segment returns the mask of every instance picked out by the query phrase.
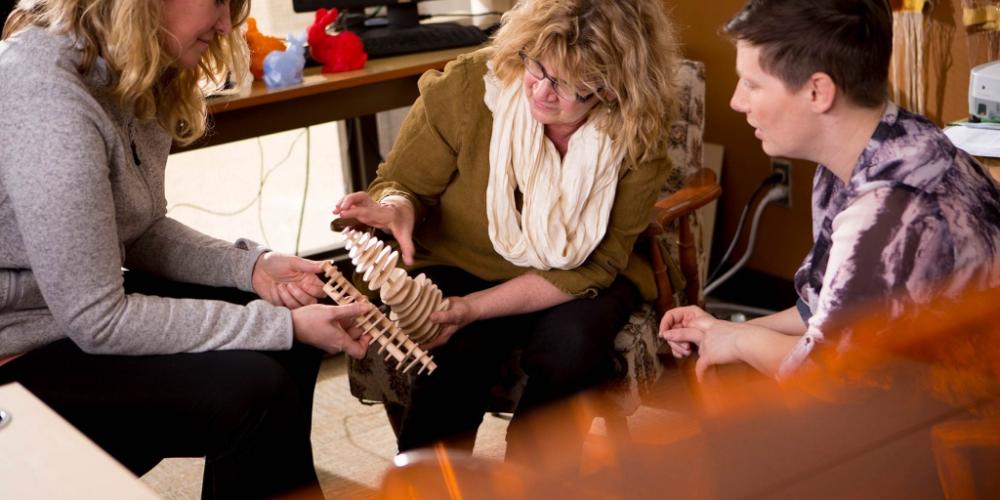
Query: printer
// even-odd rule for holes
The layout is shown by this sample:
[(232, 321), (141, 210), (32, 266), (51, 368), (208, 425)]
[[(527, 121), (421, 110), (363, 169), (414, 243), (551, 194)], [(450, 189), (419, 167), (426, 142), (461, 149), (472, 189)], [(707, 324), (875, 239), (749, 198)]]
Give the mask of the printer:
[(979, 120), (1000, 121), (1000, 60), (973, 67), (971, 71), (968, 96), (970, 117), (973, 121)]

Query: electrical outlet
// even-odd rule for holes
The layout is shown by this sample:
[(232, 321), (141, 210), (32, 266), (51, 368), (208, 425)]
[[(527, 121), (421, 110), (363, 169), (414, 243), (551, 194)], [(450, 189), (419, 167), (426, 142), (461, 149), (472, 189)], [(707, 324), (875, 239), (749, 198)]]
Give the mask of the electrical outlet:
[(785, 197), (774, 202), (776, 204), (787, 208), (791, 208), (791, 176), (792, 168), (791, 164), (788, 160), (780, 158), (771, 158), (771, 164), (772, 172), (781, 175), (781, 181), (777, 184), (784, 185), (787, 193)]

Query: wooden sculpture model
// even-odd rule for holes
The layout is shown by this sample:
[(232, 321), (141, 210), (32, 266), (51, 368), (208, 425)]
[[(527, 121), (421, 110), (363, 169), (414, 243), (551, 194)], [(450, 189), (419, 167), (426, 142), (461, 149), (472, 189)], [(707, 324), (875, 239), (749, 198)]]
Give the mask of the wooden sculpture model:
[[(418, 371), (431, 373), (436, 367), (432, 357), (417, 345), (431, 341), (440, 333), (440, 326), (427, 320), (432, 312), (448, 308), (448, 303), (440, 289), (422, 274), (414, 278), (409, 277), (405, 270), (396, 267), (398, 253), (377, 238), (368, 233), (346, 228), (342, 233), (347, 240), (345, 245), (355, 269), (372, 291), (378, 291), (382, 302), (392, 310), (388, 318), (375, 307), (367, 314), (356, 319), (357, 324), (377, 342), (381, 345), (379, 352), (387, 351), (386, 359), (392, 356), (397, 362), (397, 368), (406, 372), (418, 363), (422, 366)], [(324, 273), (329, 280), (324, 287), (325, 293), (340, 305), (368, 299), (342, 275), (330, 262), (324, 266)]]

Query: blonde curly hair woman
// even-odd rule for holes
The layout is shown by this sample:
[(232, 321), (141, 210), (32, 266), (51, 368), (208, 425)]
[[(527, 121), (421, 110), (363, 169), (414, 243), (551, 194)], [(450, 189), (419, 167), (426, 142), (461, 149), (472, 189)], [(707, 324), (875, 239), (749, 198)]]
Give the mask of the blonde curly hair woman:
[(391, 232), (399, 243), (404, 262), (428, 275), (450, 298), (450, 307), (430, 317), (445, 327), (432, 344), (439, 367), (433, 377), (415, 378), (397, 439), (401, 452), (441, 441), (470, 450), (484, 410), (488, 390), (513, 349), (521, 349), (521, 364), (528, 381), (507, 434), (507, 458), (539, 465), (544, 456), (576, 456), (590, 422), (566, 422), (540, 447), (530, 418), (538, 409), (606, 381), (611, 375), (613, 339), (641, 297), (649, 299), (656, 295), (648, 263), (632, 250), (635, 240), (648, 223), (649, 210), (670, 170), (663, 143), (675, 100), (673, 79), (677, 46), (661, 0), (524, 0), (506, 14), (490, 47), (459, 58), (440, 72), (429, 72), (420, 79), (421, 96), (411, 109), (393, 149), (367, 193), (350, 193), (334, 211)]
[(206, 107), (196, 83), (204, 77), (246, 70), (246, 47), (235, 29), (246, 17), (250, 5), (243, 0), (22, 0), (7, 20), (0, 43), (0, 199), (0, 383), (19, 381), (136, 474), (142, 474), (166, 456), (206, 456), (203, 496), (243, 498), (274, 495), (303, 487), (318, 492), (310, 445), (312, 394), (322, 350), (362, 356), (366, 339), (347, 323), (366, 308), (317, 305), (322, 293), (319, 262), (273, 253), (246, 239), (228, 243), (200, 234), (165, 216), (164, 171), (171, 143), (189, 143), (204, 134)]

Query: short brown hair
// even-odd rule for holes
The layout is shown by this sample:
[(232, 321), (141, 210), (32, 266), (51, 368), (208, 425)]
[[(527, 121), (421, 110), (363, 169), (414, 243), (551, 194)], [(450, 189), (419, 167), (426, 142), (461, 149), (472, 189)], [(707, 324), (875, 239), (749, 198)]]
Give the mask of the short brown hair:
[(760, 48), (760, 64), (763, 69), (781, 80), (791, 90), (799, 90), (816, 71), (826, 73), (843, 93), (855, 104), (865, 107), (879, 107), (887, 98), (887, 87), (889, 67), (892, 50), (892, 13), (887, 0), (751, 0), (723, 27), (723, 32), (736, 41), (742, 41)]

